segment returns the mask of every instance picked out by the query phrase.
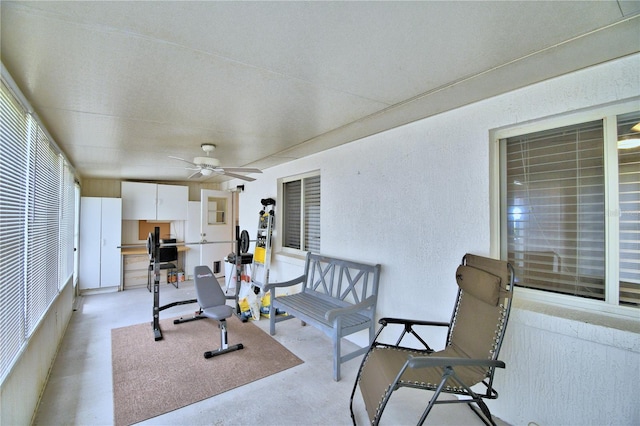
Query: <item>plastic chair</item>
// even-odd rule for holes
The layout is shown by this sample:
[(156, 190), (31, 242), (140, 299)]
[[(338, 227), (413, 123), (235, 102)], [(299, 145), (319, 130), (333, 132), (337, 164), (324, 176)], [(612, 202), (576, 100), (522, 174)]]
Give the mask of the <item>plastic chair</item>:
[[(454, 403), (466, 403), (487, 424), (495, 425), (484, 399), (494, 399), (499, 396), (493, 387), (494, 369), (506, 367), (498, 358), (506, 327), (511, 305), (514, 277), (513, 268), (507, 262), (466, 254), (456, 272), (456, 281), (459, 288), (450, 323), (392, 318), (383, 318), (379, 320), (381, 327), (362, 362), (351, 395), (350, 408), (352, 420), (355, 425), (353, 402), (356, 389), (359, 385), (371, 425), (377, 425), (394, 391), (404, 387), (434, 392), (417, 424), (422, 424), (435, 404)], [(449, 327), (445, 349), (435, 352), (417, 332), (423, 326)], [(394, 326), (402, 329), (395, 344), (382, 343), (379, 338), (388, 325), (387, 334)], [(414, 338), (412, 345), (402, 346), (403, 339), (409, 335)], [(456, 399), (438, 399), (442, 393), (456, 394)], [(470, 388), (479, 384), (483, 385), (482, 391), (474, 391)]]
[(228, 345), (226, 319), (230, 317), (233, 313), (233, 307), (226, 305), (226, 297), (216, 278), (208, 266), (196, 266), (194, 269), (194, 282), (197, 301), (201, 309), (199, 315), (216, 320), (219, 324), (221, 332), (221, 344), (219, 349), (205, 352), (203, 357), (208, 358), (237, 350), (244, 349), (241, 343), (231, 346)]

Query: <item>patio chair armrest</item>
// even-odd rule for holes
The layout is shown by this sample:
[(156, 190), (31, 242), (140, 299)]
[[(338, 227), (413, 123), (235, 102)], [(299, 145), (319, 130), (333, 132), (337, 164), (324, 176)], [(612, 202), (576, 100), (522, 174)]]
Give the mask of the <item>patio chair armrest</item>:
[(268, 284), (257, 283), (265, 293), (269, 291), (274, 288), (289, 287), (297, 284), (304, 283), (306, 278), (305, 274), (295, 278), (287, 281), (275, 283), (266, 283)]
[(353, 313), (357, 313), (362, 311), (376, 304), (377, 299), (375, 296), (371, 296), (356, 304), (347, 307), (330, 309), (325, 314), (325, 320), (332, 322), (334, 321), (336, 317)]
[(387, 317), (383, 317), (378, 322), (383, 326), (390, 324), (412, 325), (429, 326), (442, 326), (447, 327), (450, 325), (448, 322), (434, 321), (430, 321), (407, 319)]
[(504, 362), (499, 360), (481, 359), (460, 358), (448, 357), (433, 357), (428, 356), (424, 357), (411, 357), (407, 362), (407, 368), (414, 368), (437, 367), (473, 366), (480, 366), (504, 368), (506, 366)]

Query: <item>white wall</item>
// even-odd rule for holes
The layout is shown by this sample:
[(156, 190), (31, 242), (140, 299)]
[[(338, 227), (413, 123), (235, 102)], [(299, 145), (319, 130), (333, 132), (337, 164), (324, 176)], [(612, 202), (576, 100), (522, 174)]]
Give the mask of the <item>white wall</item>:
[[(640, 96), (640, 55), (635, 55), (541, 83), (376, 135), (321, 153), (266, 170), (255, 182), (245, 184), (245, 192), (240, 195), (240, 226), (255, 235), (260, 198), (277, 196), (277, 178), (320, 169), (322, 185), (322, 253), (382, 264), (378, 316), (400, 316), (448, 321), (456, 291), (453, 272), (466, 251), (488, 256), (491, 251), (489, 188), (489, 130)], [(512, 424), (623, 424), (640, 424), (638, 404), (640, 352), (637, 322), (630, 323), (635, 332), (622, 334), (622, 339), (636, 340), (636, 345), (618, 345), (601, 341), (610, 329), (579, 320), (584, 333), (558, 332), (574, 329), (576, 322), (548, 312), (538, 313), (535, 306), (522, 304), (514, 310), (503, 352), (508, 369), (498, 373), (497, 382), (501, 397), (489, 404), (495, 415)], [(300, 273), (300, 261), (274, 256), (271, 281), (288, 279)], [(531, 315), (542, 316), (546, 321), (528, 321)]]

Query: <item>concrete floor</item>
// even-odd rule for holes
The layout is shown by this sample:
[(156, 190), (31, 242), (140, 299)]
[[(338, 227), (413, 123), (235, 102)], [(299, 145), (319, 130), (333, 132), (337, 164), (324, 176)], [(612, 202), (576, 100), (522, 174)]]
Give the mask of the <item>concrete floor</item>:
[[(310, 326), (302, 327), (296, 319), (278, 324), (275, 339), (303, 360), (303, 364), (244, 386), (141, 423), (152, 425), (303, 425), (350, 425), (349, 399), (361, 356), (342, 365), (342, 381), (332, 381), (332, 344), (324, 334)], [(153, 297), (144, 287), (123, 292), (88, 295), (79, 298), (38, 409), (34, 425), (113, 425), (113, 402), (111, 356), (111, 329), (151, 321)], [(380, 423), (392, 425), (415, 424), (430, 395), (423, 391), (401, 390), (391, 400)], [(464, 404), (436, 406), (427, 420), (427, 424), (450, 425), (482, 425), (481, 421)], [(180, 300), (195, 299), (193, 284), (187, 281), (178, 289), (166, 284), (161, 285), (161, 305)], [(161, 312), (161, 318), (192, 314), (197, 307), (191, 304), (177, 306)], [(358, 390), (356, 394), (355, 412), (358, 424), (367, 424), (366, 413)], [(262, 319), (254, 323), (268, 333), (268, 320)], [(349, 351), (356, 347), (347, 341), (342, 350)], [(212, 334), (212, 340), (217, 341), (217, 335)]]

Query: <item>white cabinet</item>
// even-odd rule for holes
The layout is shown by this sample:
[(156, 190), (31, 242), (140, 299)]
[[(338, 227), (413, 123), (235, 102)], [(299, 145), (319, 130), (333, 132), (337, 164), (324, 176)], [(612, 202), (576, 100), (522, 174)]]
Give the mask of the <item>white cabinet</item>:
[(156, 201), (157, 191), (156, 184), (133, 182), (122, 182), (121, 186), (122, 208), (122, 220), (156, 220)]
[(187, 220), (188, 216), (188, 186), (182, 186), (158, 184), (157, 187), (157, 220)]
[(121, 193), (123, 206), (122, 217), (123, 220), (187, 220), (188, 214), (188, 186), (182, 186), (134, 182), (122, 182), (121, 189)]
[(107, 287), (119, 287), (121, 279), (121, 252), (118, 247), (121, 243), (121, 230), (122, 222), (121, 218), (122, 204), (121, 199), (115, 198), (82, 197), (80, 215), (79, 268), (79, 286), (81, 290), (88, 289), (97, 289)]

